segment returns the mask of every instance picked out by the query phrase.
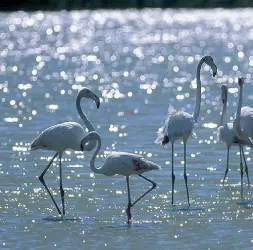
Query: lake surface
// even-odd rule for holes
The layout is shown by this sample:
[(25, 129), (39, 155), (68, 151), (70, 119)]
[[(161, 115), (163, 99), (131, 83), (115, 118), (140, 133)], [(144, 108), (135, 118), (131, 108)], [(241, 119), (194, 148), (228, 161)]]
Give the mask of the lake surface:
[[(244, 105), (252, 105), (253, 95), (252, 89), (253, 53), (252, 45), (253, 35), (253, 10), (160, 10), (151, 10), (108, 11), (44, 12), (28, 13), (20, 12), (0, 14), (0, 100), (1, 122), (0, 195), (0, 249), (183, 249), (252, 249), (253, 241), (252, 227), (253, 209), (252, 189), (244, 185), (245, 205), (240, 205), (240, 180), (238, 148), (231, 148), (230, 169), (225, 186), (221, 183), (226, 165), (226, 144), (217, 141), (216, 131), (219, 123), (221, 109), (220, 88), (223, 83), (229, 84), (229, 110), (227, 120), (233, 117), (238, 99), (237, 76), (245, 76)], [(29, 152), (30, 142), (45, 128), (64, 121), (77, 121), (83, 124), (75, 108), (75, 97), (80, 86), (87, 86), (100, 96), (101, 107), (97, 110), (93, 101), (86, 99), (82, 102), (82, 107), (102, 138), (102, 146), (97, 163), (101, 165), (107, 153), (114, 150), (138, 153), (162, 166), (162, 170), (143, 174), (157, 183), (157, 188), (133, 207), (133, 226), (127, 227), (125, 210), (127, 203), (126, 180), (121, 176), (108, 177), (92, 173), (88, 164), (93, 153), (67, 151), (63, 156), (63, 168), (67, 215), (64, 220), (57, 219), (57, 212), (50, 198), (38, 179), (54, 153), (46, 151)], [(175, 206), (171, 206), (171, 145), (164, 147), (155, 144), (157, 129), (161, 126), (169, 106), (192, 113), (194, 109), (196, 89), (196, 67), (201, 57), (206, 54), (212, 55), (218, 67), (218, 75), (214, 79), (208, 66), (202, 67), (202, 104), (196, 132), (197, 138), (189, 137), (187, 151), (187, 168), (191, 207), (187, 207), (186, 193), (183, 175), (183, 143), (177, 142), (175, 146)], [(56, 160), (45, 176), (45, 180), (60, 205), (58, 160)], [(137, 176), (133, 176), (130, 183), (133, 197), (137, 197), (149, 188), (149, 184)], [(252, 182), (251, 153), (246, 149), (250, 175)]]

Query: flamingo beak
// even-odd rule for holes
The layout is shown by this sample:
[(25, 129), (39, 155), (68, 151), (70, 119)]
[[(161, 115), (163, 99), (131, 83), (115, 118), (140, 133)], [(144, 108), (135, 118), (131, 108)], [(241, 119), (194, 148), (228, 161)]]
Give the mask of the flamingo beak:
[(100, 106), (100, 98), (98, 96), (94, 94), (94, 95), (91, 96), (91, 97), (95, 102), (98, 109)]
[(244, 78), (243, 77), (239, 77), (238, 80), (239, 86), (242, 86), (244, 82)]
[(217, 67), (214, 63), (211, 67), (213, 72), (213, 77), (215, 77), (217, 73)]

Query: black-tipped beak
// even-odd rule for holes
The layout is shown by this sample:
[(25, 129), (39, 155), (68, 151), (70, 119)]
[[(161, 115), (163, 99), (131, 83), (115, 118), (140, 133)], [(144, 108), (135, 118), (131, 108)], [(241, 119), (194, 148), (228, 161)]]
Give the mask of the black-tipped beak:
[(244, 78), (243, 77), (239, 77), (238, 80), (239, 86), (242, 86), (243, 84)]
[(214, 78), (217, 74), (217, 67), (214, 63), (211, 67), (213, 72), (213, 76)]
[(98, 96), (94, 94), (92, 97), (92, 98), (95, 102), (98, 109), (100, 106), (100, 100)]
[(99, 97), (97, 102), (96, 103), (98, 109), (100, 106), (100, 100)]

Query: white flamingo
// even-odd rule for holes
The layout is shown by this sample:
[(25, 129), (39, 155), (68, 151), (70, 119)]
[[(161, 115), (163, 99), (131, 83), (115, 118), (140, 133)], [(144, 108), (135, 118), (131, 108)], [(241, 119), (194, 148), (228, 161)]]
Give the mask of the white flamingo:
[[(57, 124), (46, 129), (36, 138), (35, 138), (31, 144), (31, 150), (43, 149), (57, 152), (55, 154), (45, 169), (39, 177), (39, 179), (47, 191), (51, 198), (57, 210), (60, 215), (65, 214), (64, 191), (62, 181), (62, 172), (61, 161), (62, 155), (65, 150), (70, 149), (77, 151), (91, 151), (96, 145), (96, 141), (89, 140), (86, 144), (81, 143), (83, 138), (87, 135), (84, 129), (79, 123), (73, 122), (66, 122)], [(60, 184), (60, 191), (62, 203), (63, 212), (62, 214), (60, 210), (44, 180), (44, 176), (46, 172), (47, 172), (53, 161), (59, 155)], [(84, 113), (81, 108), (80, 102), (83, 97), (92, 98), (96, 103), (98, 109), (100, 105), (99, 97), (95, 94), (89, 89), (84, 86), (78, 93), (76, 100), (76, 107), (79, 114), (89, 131), (93, 131), (95, 130), (93, 126)]]
[(158, 136), (155, 143), (164, 145), (171, 141), (172, 147), (172, 206), (174, 203), (174, 184), (175, 180), (174, 169), (174, 142), (177, 140), (182, 139), (184, 144), (184, 178), (186, 187), (188, 204), (190, 206), (188, 187), (187, 183), (186, 162), (186, 144), (189, 137), (193, 132), (196, 123), (199, 116), (201, 100), (201, 87), (200, 72), (202, 64), (205, 63), (210, 66), (213, 72), (213, 78), (217, 72), (217, 67), (214, 62), (212, 57), (207, 55), (207, 56), (202, 57), (197, 67), (197, 77), (196, 75), (197, 83), (197, 89), (195, 109), (193, 115), (183, 111), (177, 111), (169, 109), (164, 125), (157, 132)]
[[(243, 87), (244, 81), (243, 77), (239, 77), (238, 79), (239, 89), (239, 98), (236, 115), (235, 119), (233, 123), (233, 128), (239, 139), (244, 140), (249, 140), (252, 146), (253, 130), (253, 108), (247, 107), (247, 106), (242, 108), (242, 101)], [(242, 152), (242, 145), (239, 141), (240, 153), (240, 163), (241, 183), (241, 198), (243, 201), (243, 173)]]
[[(125, 152), (112, 152), (107, 156), (103, 165), (99, 167), (95, 167), (95, 160), (98, 153), (101, 147), (101, 139), (99, 135), (96, 131), (92, 131), (83, 139), (82, 144), (84, 144), (92, 140), (97, 140), (97, 147), (90, 161), (90, 167), (93, 172), (104, 175), (109, 176), (117, 175), (117, 174), (125, 176), (126, 178), (128, 194), (128, 205), (126, 211), (128, 219), (127, 222), (129, 225), (131, 222), (131, 208), (142, 198), (152, 190), (156, 187), (156, 183), (147, 178), (142, 175), (142, 173), (153, 170), (158, 170), (162, 168), (154, 163), (143, 158), (143, 156), (137, 154), (133, 154)], [(133, 202), (131, 200), (129, 180), (130, 175), (138, 175), (152, 184), (152, 187), (148, 190), (142, 195)]]
[[(245, 166), (245, 171), (247, 176), (248, 182), (248, 186), (250, 186), (250, 183), (248, 173), (248, 168), (247, 163), (245, 158), (243, 146), (251, 146), (251, 141), (247, 138), (243, 139), (239, 139), (235, 132), (233, 128), (233, 124), (232, 122), (226, 123), (225, 122), (227, 110), (227, 98), (228, 88), (226, 84), (221, 85), (221, 99), (223, 103), (223, 107), (221, 116), (220, 121), (220, 125), (218, 129), (218, 136), (219, 140), (224, 142), (225, 144), (226, 142), (227, 150), (227, 164), (223, 180), (223, 186), (229, 169), (229, 157), (230, 147), (233, 146), (239, 146), (239, 142), (242, 146), (242, 154)], [(241, 108), (244, 109), (245, 107)]]

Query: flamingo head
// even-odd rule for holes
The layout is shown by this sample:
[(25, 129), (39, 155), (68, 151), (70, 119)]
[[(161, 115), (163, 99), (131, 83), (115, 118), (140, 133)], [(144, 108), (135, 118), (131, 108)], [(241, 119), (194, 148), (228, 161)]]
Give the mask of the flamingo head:
[(217, 67), (213, 60), (213, 58), (209, 55), (203, 57), (203, 61), (209, 66), (210, 66), (213, 72), (213, 77), (215, 77), (217, 73)]
[(243, 77), (239, 77), (238, 79), (238, 83), (240, 87), (244, 84), (244, 78)]
[(100, 104), (100, 100), (99, 98), (93, 91), (86, 87), (84, 87), (80, 89), (78, 93), (78, 97), (80, 98), (84, 97), (86, 98), (90, 98), (94, 100), (96, 104), (97, 108), (99, 108)]
[(227, 94), (228, 88), (226, 84), (222, 84), (221, 89), (221, 99), (224, 105), (226, 103), (227, 99)]

